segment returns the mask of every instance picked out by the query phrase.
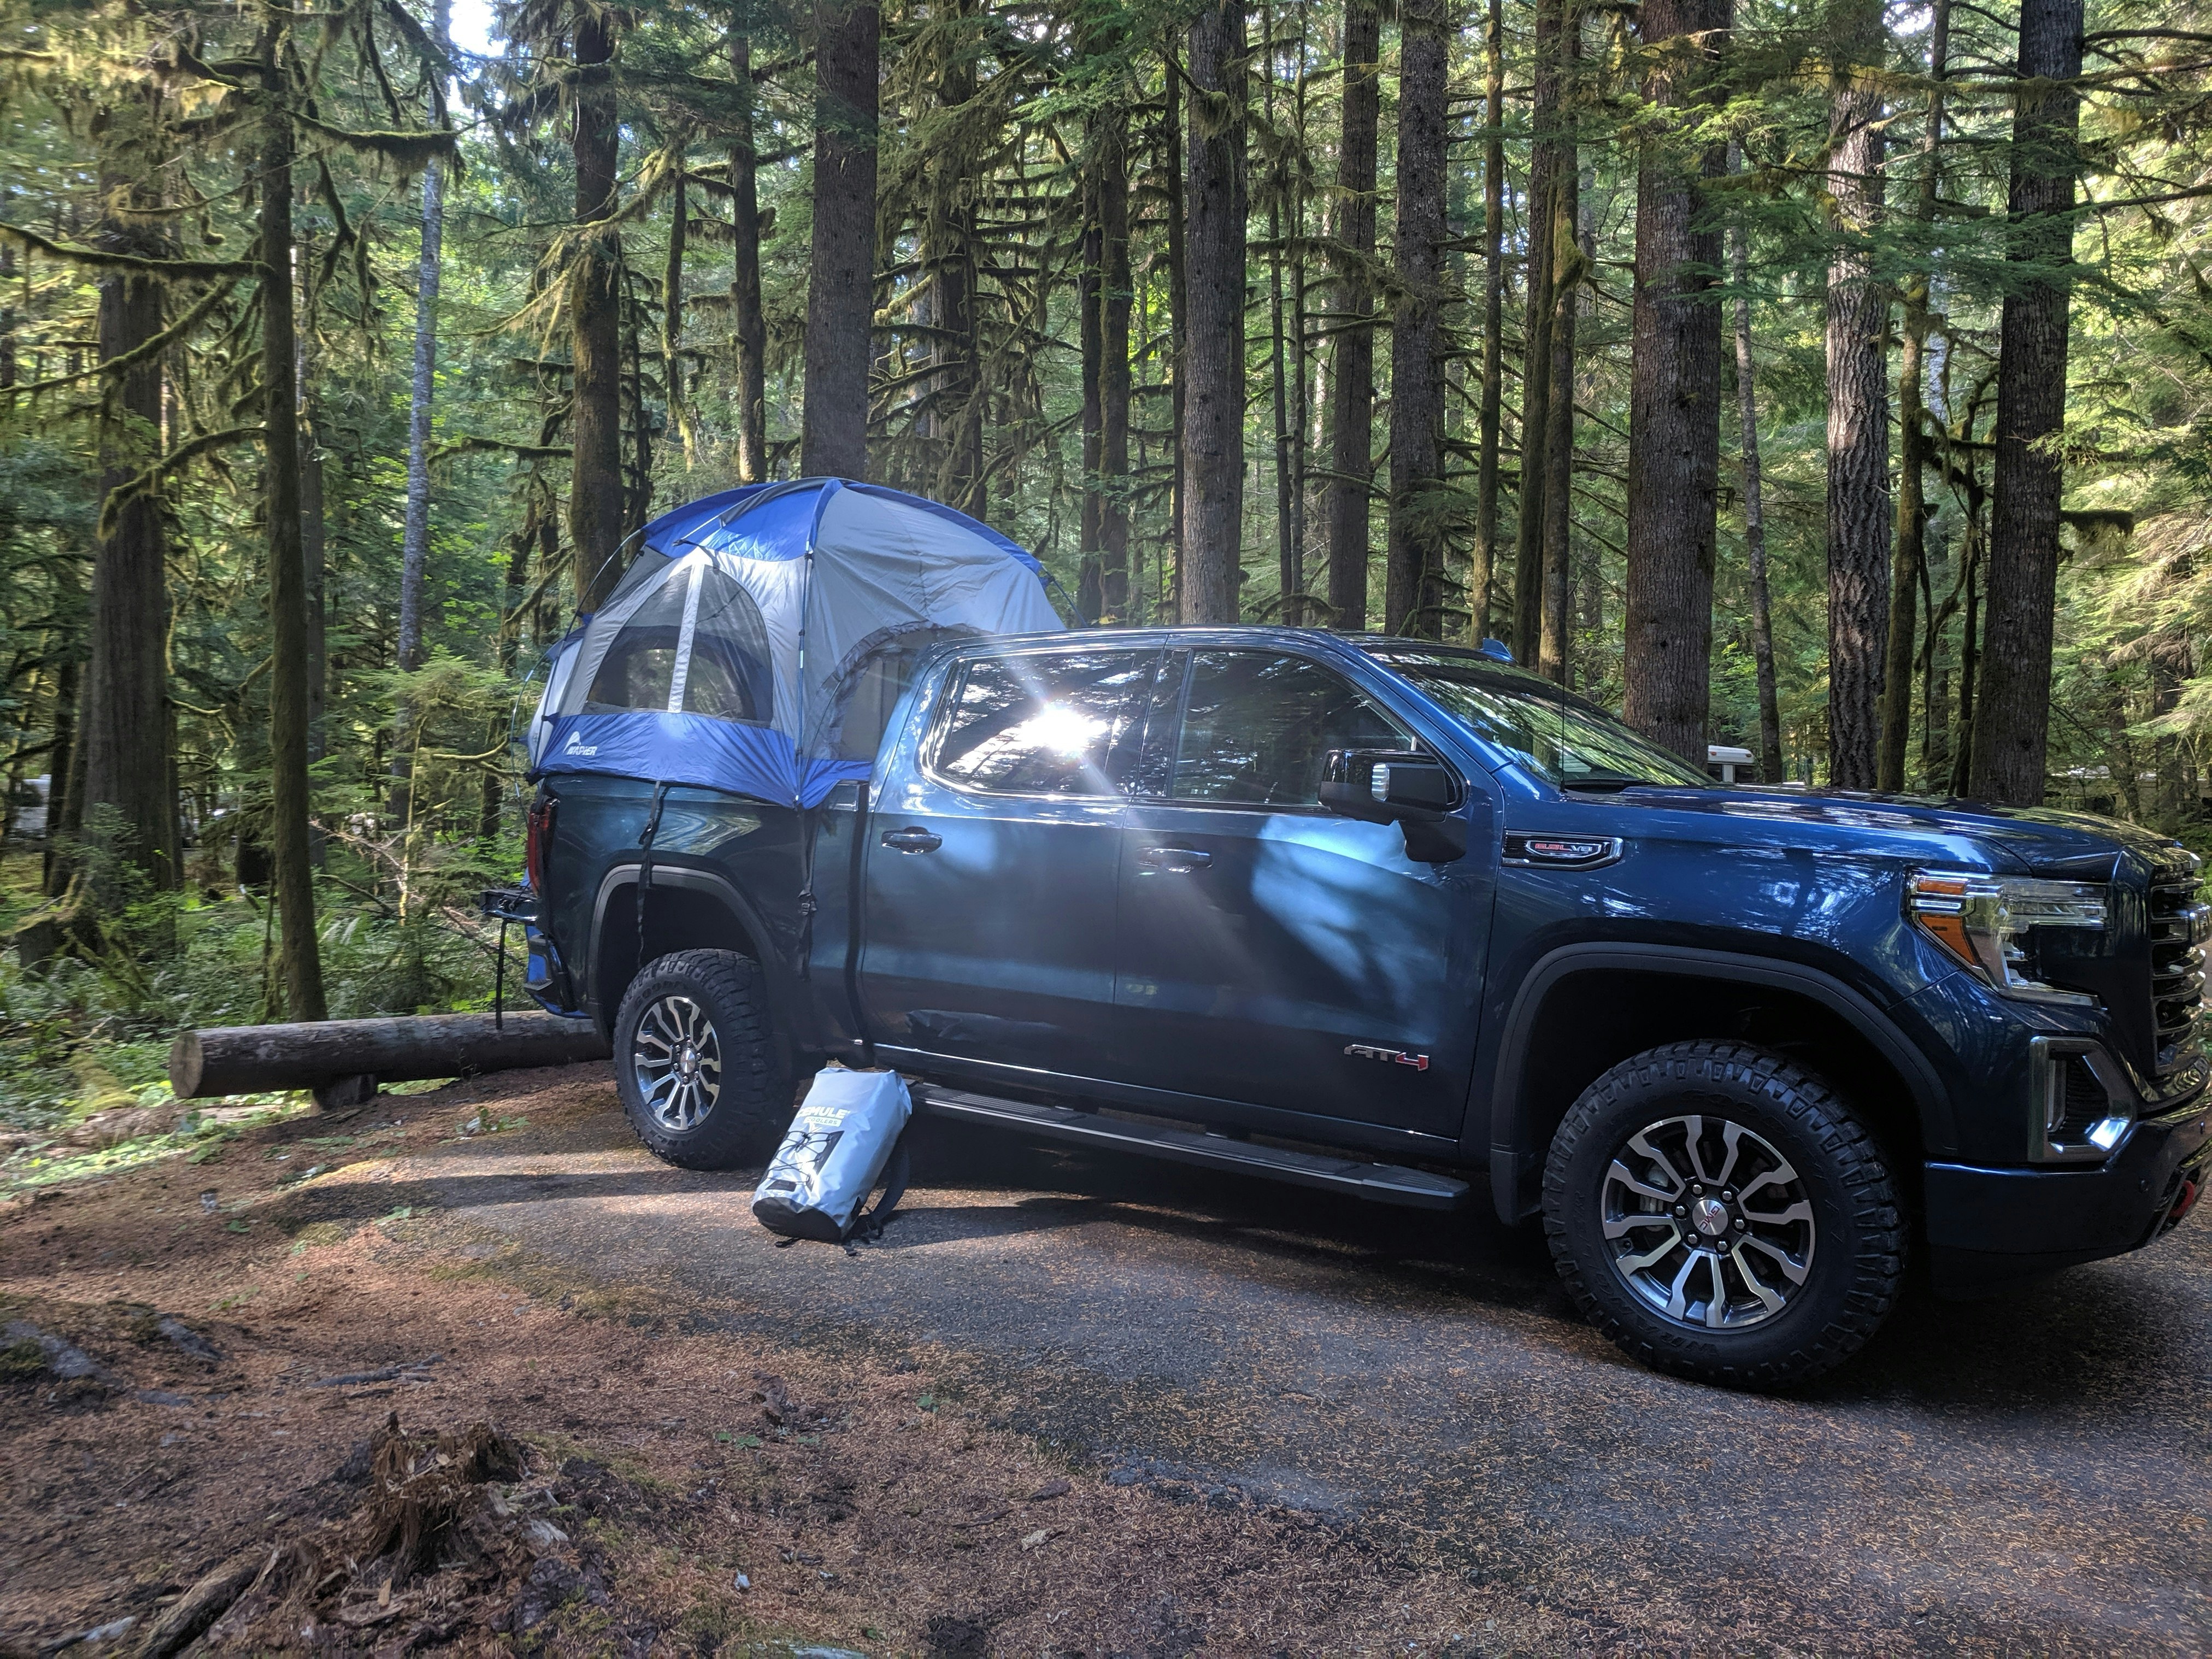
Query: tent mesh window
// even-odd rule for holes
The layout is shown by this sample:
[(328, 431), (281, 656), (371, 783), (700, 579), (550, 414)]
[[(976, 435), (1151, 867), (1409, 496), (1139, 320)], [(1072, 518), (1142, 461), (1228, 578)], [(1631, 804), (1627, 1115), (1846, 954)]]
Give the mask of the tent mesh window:
[(701, 557), (680, 563), (625, 622), (605, 651), (582, 705), (582, 713), (596, 714), (647, 711), (693, 714), (744, 723), (766, 723), (773, 714), (769, 646), (764, 623), (753, 600), (737, 582)]

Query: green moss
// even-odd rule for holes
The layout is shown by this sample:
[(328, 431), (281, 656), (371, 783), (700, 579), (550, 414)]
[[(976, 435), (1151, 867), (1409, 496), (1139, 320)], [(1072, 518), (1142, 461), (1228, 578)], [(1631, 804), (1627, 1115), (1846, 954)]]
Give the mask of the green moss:
[(0, 1382), (23, 1382), (31, 1380), (41, 1374), (45, 1368), (45, 1353), (37, 1341), (26, 1339), (0, 1348)]

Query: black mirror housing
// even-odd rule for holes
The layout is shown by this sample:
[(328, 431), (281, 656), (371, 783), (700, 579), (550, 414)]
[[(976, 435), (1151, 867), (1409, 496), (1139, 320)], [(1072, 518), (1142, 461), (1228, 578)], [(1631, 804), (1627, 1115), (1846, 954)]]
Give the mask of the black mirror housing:
[(1465, 825), (1452, 811), (1460, 799), (1457, 780), (1439, 759), (1417, 751), (1332, 750), (1326, 756), (1319, 794), (1322, 805), (1337, 815), (1367, 822), (1399, 823), (1405, 833), (1408, 857), (1422, 862), (1444, 862), (1461, 857), (1466, 850)]

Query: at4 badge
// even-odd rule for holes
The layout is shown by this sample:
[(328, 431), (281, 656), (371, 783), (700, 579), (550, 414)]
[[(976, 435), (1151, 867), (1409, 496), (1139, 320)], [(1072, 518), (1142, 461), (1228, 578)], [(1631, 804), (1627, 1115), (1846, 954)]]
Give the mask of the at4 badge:
[(1430, 1066), (1430, 1056), (1399, 1049), (1364, 1044), (1354, 1043), (1346, 1046), (1343, 1051), (1347, 1056), (1401, 1065), (1419, 1071), (1425, 1071)]

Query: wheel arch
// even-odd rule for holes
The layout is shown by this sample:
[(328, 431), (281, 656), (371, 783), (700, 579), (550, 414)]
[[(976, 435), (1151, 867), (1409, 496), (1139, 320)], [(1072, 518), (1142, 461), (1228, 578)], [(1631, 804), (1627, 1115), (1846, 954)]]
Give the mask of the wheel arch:
[(601, 1030), (611, 1040), (613, 1023), (627, 988), (647, 963), (680, 951), (702, 949), (734, 951), (759, 963), (777, 1042), (788, 1052), (787, 994), (763, 920), (732, 884), (714, 872), (656, 862), (652, 870), (651, 893), (681, 892), (685, 901), (678, 905), (647, 903), (642, 950), (638, 949), (636, 898), (640, 866), (635, 862), (619, 863), (605, 872), (594, 900), (586, 1006)]
[[(1512, 1224), (1533, 1214), (1543, 1155), (1558, 1125), (1583, 1089), (1621, 1060), (1665, 1042), (1699, 1037), (1735, 1038), (1790, 1054), (1834, 1083), (1893, 1157), (1899, 1184), (1914, 1185), (1923, 1157), (1955, 1141), (1949, 1100), (1931, 1064), (1878, 1006), (1835, 976), (1804, 964), (1691, 947), (1595, 943), (1565, 946), (1540, 958), (1522, 983), (1502, 1026), (1492, 1099), (1489, 1159), (1493, 1203), (1501, 1219)], [(1601, 1027), (1594, 1028), (1588, 1012), (1594, 1005), (1606, 1011)]]

